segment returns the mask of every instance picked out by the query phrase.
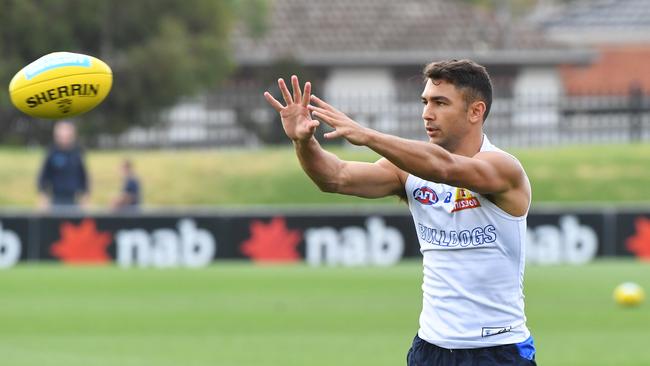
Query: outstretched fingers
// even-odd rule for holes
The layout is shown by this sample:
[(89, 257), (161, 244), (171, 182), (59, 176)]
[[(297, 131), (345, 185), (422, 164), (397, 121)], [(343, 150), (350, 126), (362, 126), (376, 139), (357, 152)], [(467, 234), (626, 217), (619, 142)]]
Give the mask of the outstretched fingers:
[(310, 105), (309, 107), (312, 112), (313, 116), (320, 119), (327, 125), (336, 130), (324, 134), (324, 137), (328, 139), (333, 139), (341, 136), (341, 133), (337, 129), (339, 127), (336, 122), (337, 121), (336, 116), (334, 116), (332, 112), (326, 111), (318, 107), (314, 107)]
[(312, 114), (321, 118), (327, 122), (329, 125), (331, 120), (335, 119), (336, 115), (336, 112), (335, 112), (318, 107), (311, 105), (307, 105), (308, 109), (312, 112)]
[(299, 103), (302, 102), (302, 94), (300, 86), (299, 81), (296, 75), (292, 75), (291, 78), (292, 87), (293, 91), (293, 99), (295, 103)]
[(278, 101), (277, 101), (268, 91), (264, 93), (264, 96), (266, 100), (277, 112), (281, 112), (281, 110), (285, 107)]
[(310, 82), (306, 82), (305, 84), (303, 97), (302, 102), (303, 107), (307, 107), (309, 105), (311, 94), (311, 84)]
[(311, 96), (311, 101), (315, 102), (318, 105), (322, 108), (332, 112), (339, 112), (338, 110), (321, 99), (314, 95)]
[(284, 79), (280, 78), (279, 80), (278, 78), (278, 85), (280, 90), (287, 105), (288, 107), (288, 105), (293, 103), (293, 99), (290, 92), (289, 91), (285, 82)]
[(327, 139), (334, 139), (342, 136), (342, 134), (337, 130), (323, 134), (325, 135), (322, 135)]
[[(309, 105), (308, 108), (312, 113), (314, 117), (316, 117), (323, 121), (327, 125), (335, 129), (335, 130), (324, 134), (325, 139), (334, 139), (343, 136), (343, 134), (340, 129), (341, 125), (337, 122), (341, 120), (339, 120), (336, 112), (326, 110), (322, 108)], [(316, 120), (311, 122), (317, 122)]]

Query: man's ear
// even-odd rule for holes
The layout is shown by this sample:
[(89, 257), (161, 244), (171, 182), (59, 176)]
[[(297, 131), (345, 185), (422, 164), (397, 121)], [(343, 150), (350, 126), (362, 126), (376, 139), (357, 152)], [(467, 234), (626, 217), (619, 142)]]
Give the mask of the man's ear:
[(468, 109), (468, 118), (471, 123), (479, 123), (483, 122), (483, 117), (485, 113), (486, 109), (486, 105), (484, 101), (479, 101), (472, 102)]

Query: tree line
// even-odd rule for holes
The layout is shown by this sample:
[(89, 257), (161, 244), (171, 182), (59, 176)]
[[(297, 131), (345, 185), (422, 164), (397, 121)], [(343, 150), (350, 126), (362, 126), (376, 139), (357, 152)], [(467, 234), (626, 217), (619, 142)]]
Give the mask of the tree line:
[(81, 117), (80, 132), (90, 140), (100, 133), (119, 133), (134, 125), (147, 126), (157, 122), (156, 112), (177, 102), (180, 97), (195, 94), (215, 86), (233, 70), (234, 64), (230, 56), (228, 39), (230, 30), (238, 19), (243, 19), (253, 32), (261, 32), (262, 17), (266, 8), (264, 0), (57, 0), (0, 0), (0, 81), (4, 86), (0, 90), (0, 143), (38, 143), (48, 140), (52, 123), (32, 120), (15, 109), (11, 104), (8, 94), (8, 84), (14, 74), (27, 64), (48, 53), (59, 51), (77, 52), (95, 56), (109, 64), (115, 74), (111, 94), (98, 109)]

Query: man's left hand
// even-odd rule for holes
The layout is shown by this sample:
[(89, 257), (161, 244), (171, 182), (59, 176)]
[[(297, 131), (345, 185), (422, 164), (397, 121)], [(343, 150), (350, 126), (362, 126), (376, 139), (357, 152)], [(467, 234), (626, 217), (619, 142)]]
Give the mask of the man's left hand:
[(318, 106), (310, 105), (308, 107), (314, 117), (318, 117), (335, 130), (325, 134), (324, 138), (331, 139), (342, 137), (354, 145), (366, 145), (371, 130), (362, 126), (343, 113), (316, 96), (312, 95), (310, 100)]

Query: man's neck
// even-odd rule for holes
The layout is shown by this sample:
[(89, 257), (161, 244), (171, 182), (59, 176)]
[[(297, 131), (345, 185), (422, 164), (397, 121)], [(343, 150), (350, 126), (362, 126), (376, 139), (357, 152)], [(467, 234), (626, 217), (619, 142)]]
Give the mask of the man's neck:
[(459, 143), (454, 151), (450, 151), (451, 153), (468, 157), (472, 157), (476, 155), (481, 149), (484, 139), (484, 135), (482, 131), (477, 134), (469, 135)]

